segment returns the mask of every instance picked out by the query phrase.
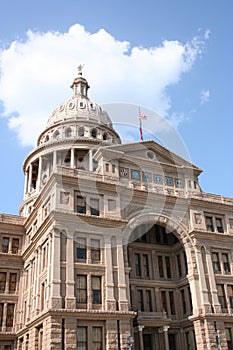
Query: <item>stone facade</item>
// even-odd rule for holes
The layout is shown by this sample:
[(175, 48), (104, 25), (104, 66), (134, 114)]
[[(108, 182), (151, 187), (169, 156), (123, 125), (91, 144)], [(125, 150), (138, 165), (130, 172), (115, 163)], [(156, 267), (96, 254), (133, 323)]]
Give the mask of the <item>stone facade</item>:
[(49, 118), (47, 126), (38, 139), (37, 147), (24, 161), (25, 184), (24, 197), (20, 210), (20, 216), (0, 215), (0, 350), (25, 350), (36, 349), (71, 350), (75, 349), (112, 350), (128, 349), (143, 350), (188, 350), (233, 349), (233, 199), (205, 193), (200, 189), (198, 180), (201, 170), (152, 140), (122, 145), (107, 113), (89, 99), (87, 93), (89, 87), (80, 70), (72, 85), (73, 95), (69, 101), (60, 105)]

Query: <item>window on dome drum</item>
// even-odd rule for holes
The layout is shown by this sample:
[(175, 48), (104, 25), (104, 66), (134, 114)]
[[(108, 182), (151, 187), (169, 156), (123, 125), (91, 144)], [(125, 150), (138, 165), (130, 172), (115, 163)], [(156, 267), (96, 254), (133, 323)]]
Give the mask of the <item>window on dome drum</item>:
[(84, 135), (84, 128), (82, 127), (78, 129), (78, 135), (79, 137), (83, 137)]
[(72, 136), (72, 132), (71, 128), (67, 128), (65, 131), (65, 136), (68, 138)]
[(167, 313), (167, 302), (166, 295), (166, 291), (161, 291), (161, 295), (162, 309), (164, 311)]
[(101, 277), (97, 276), (92, 276), (91, 279), (92, 297), (92, 303), (95, 304), (100, 304), (102, 303), (101, 288)]
[(0, 272), (0, 293), (6, 292), (5, 291), (6, 283), (6, 279), (7, 273), (5, 272)]
[(97, 130), (96, 129), (92, 129), (91, 132), (91, 136), (94, 138), (98, 137), (97, 136)]
[(107, 133), (104, 133), (103, 136), (103, 140), (107, 140), (108, 138), (108, 137)]
[(84, 238), (77, 238), (76, 247), (76, 259), (81, 262), (87, 261), (86, 260), (86, 239)]

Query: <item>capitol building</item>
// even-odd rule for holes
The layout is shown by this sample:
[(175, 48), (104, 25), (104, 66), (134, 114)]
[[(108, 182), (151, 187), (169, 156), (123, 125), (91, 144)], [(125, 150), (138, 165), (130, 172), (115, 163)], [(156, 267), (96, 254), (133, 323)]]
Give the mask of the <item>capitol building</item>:
[(89, 86), (80, 69), (71, 86), (72, 94), (71, 98), (57, 107), (49, 117), (45, 128), (38, 137), (37, 146), (26, 158), (23, 165), (25, 180), (23, 200), (19, 210), (19, 216), (0, 214), (0, 350), (207, 350), (214, 349), (233, 350), (233, 199), (203, 192), (199, 185), (199, 176), (202, 170), (155, 141), (143, 141), (124, 144), (113, 127), (111, 118), (103, 108), (88, 98)]

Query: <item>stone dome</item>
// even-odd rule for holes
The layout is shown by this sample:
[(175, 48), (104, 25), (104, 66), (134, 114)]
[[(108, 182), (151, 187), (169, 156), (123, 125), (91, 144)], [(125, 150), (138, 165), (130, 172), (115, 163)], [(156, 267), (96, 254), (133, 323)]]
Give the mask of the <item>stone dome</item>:
[(82, 120), (92, 120), (104, 124), (112, 129), (112, 123), (110, 118), (107, 112), (103, 110), (101, 106), (90, 100), (87, 93), (89, 88), (88, 82), (82, 75), (81, 67), (79, 67), (78, 77), (74, 79), (74, 81), (71, 86), (73, 93), (72, 98), (65, 102), (59, 105), (48, 118), (47, 127), (51, 127), (55, 124), (65, 121)]
[(78, 66), (78, 75), (74, 80), (71, 86), (73, 93), (71, 98), (67, 101), (59, 105), (51, 114), (48, 119), (46, 128), (38, 138), (38, 145), (40, 145), (60, 140), (74, 139), (91, 140), (95, 139), (95, 141), (100, 142), (104, 141), (109, 144), (120, 143), (120, 137), (113, 128), (111, 119), (106, 111), (102, 109), (102, 107), (89, 99), (88, 94), (89, 85), (86, 79), (82, 75), (82, 66)]

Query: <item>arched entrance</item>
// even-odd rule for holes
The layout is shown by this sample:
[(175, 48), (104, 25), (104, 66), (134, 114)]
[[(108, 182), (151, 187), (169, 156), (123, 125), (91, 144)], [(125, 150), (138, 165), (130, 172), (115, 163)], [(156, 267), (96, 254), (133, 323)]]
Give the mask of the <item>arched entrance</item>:
[(189, 283), (187, 276), (188, 272), (188, 268), (187, 259), (183, 244), (178, 238), (179, 234), (164, 224), (141, 223), (132, 230), (127, 248), (128, 258), (128, 263), (130, 268), (129, 281), (129, 288), (131, 299), (131, 309), (137, 312), (137, 317), (134, 321), (135, 350), (155, 350), (159, 349), (172, 350), (176, 350), (180, 349), (185, 350), (196, 349), (194, 332), (192, 322), (188, 320), (193, 311), (191, 293)]

